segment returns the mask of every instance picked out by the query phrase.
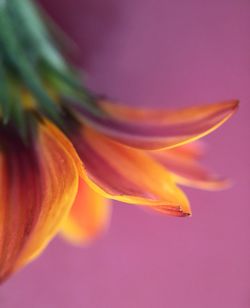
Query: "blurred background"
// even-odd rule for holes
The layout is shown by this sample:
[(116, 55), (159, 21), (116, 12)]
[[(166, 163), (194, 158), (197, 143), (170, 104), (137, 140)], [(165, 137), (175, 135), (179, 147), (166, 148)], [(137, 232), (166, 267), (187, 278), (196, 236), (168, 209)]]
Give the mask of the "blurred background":
[(208, 308), (212, 307), (239, 308), (250, 308), (250, 170), (249, 166), (250, 132), (249, 118), (250, 114), (250, 0), (212, 0), (208, 1), (188, 0), (39, 0), (41, 4), (75, 43), (74, 60), (85, 72), (86, 81), (89, 87), (99, 93), (131, 105), (174, 107), (237, 98), (241, 100), (240, 110), (228, 123), (204, 140), (209, 144), (206, 163), (222, 174), (233, 178), (234, 186), (229, 190), (215, 193), (186, 189), (191, 201), (193, 212), (192, 218), (180, 219), (147, 213), (134, 206), (114, 203), (112, 222), (107, 233), (91, 245), (83, 248), (72, 247), (58, 238), (54, 240), (40, 258), (16, 275), (0, 288), (0, 298), (1, 308), (56, 308), (103, 308), (153, 308)]

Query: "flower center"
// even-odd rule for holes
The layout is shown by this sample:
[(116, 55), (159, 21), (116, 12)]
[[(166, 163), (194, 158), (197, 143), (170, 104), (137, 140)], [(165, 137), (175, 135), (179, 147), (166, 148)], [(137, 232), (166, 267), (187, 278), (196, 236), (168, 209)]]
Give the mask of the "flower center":
[(27, 129), (28, 125), (27, 120), (27, 113), (31, 114), (33, 112), (52, 121), (59, 126), (63, 125), (63, 119), (62, 115), (65, 103), (67, 100), (67, 108), (71, 108), (71, 102), (88, 105), (91, 108), (93, 101), (92, 97), (86, 89), (82, 87), (80, 79), (74, 70), (65, 60), (62, 54), (55, 43), (52, 36), (46, 27), (39, 13), (41, 9), (38, 10), (34, 3), (30, 0), (8, 0), (0, 2), (0, 81), (1, 85), (0, 94), (0, 125), (6, 125), (10, 124), (16, 127), (18, 132), (25, 138), (24, 133)]

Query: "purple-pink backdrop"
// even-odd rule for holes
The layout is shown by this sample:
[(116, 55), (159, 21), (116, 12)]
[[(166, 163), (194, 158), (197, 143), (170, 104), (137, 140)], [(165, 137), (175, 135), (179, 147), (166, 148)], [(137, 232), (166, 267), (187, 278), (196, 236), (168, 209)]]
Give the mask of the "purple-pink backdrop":
[(193, 207), (193, 218), (179, 219), (146, 213), (134, 206), (115, 204), (111, 227), (106, 235), (89, 247), (83, 248), (73, 248), (59, 239), (55, 240), (41, 257), (6, 283), (0, 290), (0, 308), (71, 308), (116, 308), (153, 308), (211, 308), (246, 308), (250, 306), (250, 230), (249, 155), (250, 48), (249, 34), (250, 26), (250, 0), (212, 0), (208, 1), (188, 0), (42, 0), (49, 12), (79, 46), (76, 57), (79, 64), (86, 70), (89, 86), (98, 92), (127, 103), (151, 106), (174, 106), (239, 97), (241, 101), (240, 111), (229, 123), (205, 139), (210, 144), (207, 162), (220, 172), (233, 178), (235, 184), (231, 190), (213, 193), (187, 189)]

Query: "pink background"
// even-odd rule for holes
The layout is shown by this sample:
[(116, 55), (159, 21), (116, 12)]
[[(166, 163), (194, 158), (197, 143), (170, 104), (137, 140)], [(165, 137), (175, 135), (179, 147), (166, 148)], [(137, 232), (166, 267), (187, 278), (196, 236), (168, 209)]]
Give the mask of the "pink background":
[(213, 0), (207, 1), (185, 0), (42, 0), (49, 12), (80, 47), (76, 57), (79, 64), (86, 70), (89, 86), (97, 92), (130, 104), (167, 106), (188, 105), (193, 103), (210, 102), (230, 98), (240, 98), (242, 107), (235, 117), (217, 132), (206, 138), (209, 145), (207, 163), (220, 172), (233, 178), (235, 184), (231, 190), (213, 193), (186, 189), (192, 202), (193, 218), (179, 219), (146, 213), (136, 207), (122, 204), (115, 204), (111, 226), (107, 234), (87, 248), (71, 247), (60, 239), (55, 240), (41, 257), (6, 283), (0, 289), (0, 308), (7, 308), (71, 308), (115, 308), (152, 308), (208, 308), (212, 307), (245, 308), (250, 307), (250, 253), (249, 154), (250, 45), (249, 35), (250, 25), (250, 0)]

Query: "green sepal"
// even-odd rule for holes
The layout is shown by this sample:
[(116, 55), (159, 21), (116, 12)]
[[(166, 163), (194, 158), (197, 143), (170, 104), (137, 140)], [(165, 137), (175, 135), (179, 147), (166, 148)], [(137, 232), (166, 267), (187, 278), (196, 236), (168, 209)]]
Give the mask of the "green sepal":
[(52, 66), (47, 63), (43, 63), (41, 73), (43, 75), (45, 80), (47, 80), (57, 92), (61, 96), (66, 99), (69, 106), (72, 102), (76, 105), (83, 106), (90, 111), (95, 114), (100, 114), (101, 110), (97, 107), (95, 96), (90, 93), (90, 91), (83, 87), (80, 81), (80, 77), (78, 77), (78, 73), (73, 70), (73, 69), (65, 71), (61, 71)]
[(0, 8), (0, 37), (2, 45), (3, 52), (5, 52), (6, 58), (10, 61), (12, 66), (16, 71), (21, 78), (23, 82), (30, 90), (36, 98), (42, 112), (44, 112), (47, 116), (59, 124), (60, 118), (59, 114), (60, 110), (55, 102), (50, 98), (45, 89), (43, 85), (39, 75), (35, 69), (31, 64), (25, 54), (18, 37), (17, 37), (13, 27), (13, 23), (8, 13), (8, 9), (6, 6)]
[(27, 143), (28, 139), (28, 133), (29, 135), (28, 129), (26, 116), (26, 112), (22, 107), (22, 103), (20, 93), (16, 92), (14, 92), (12, 97), (11, 108), (11, 116), (15, 125), (18, 130), (18, 132), (22, 138), (25, 143)]
[[(37, 120), (36, 116), (47, 117), (60, 127), (64, 128), (63, 117), (63, 111), (80, 107), (86, 108), (93, 113), (100, 114), (100, 109), (97, 104), (94, 96), (82, 86), (81, 79), (72, 67), (65, 61), (48, 30), (39, 9), (32, 0), (0, 0), (0, 119), (3, 124), (13, 121), (23, 139), (27, 139), (28, 135), (35, 130)], [(22, 93), (27, 90), (33, 96), (36, 103), (34, 115), (31, 110), (26, 110), (26, 104), (22, 102)], [(50, 93), (55, 94), (59, 101), (56, 103)], [(67, 98), (67, 103), (62, 99)]]
[(32, 49), (38, 56), (43, 58), (49, 63), (54, 66), (58, 69), (66, 69), (67, 65), (60, 53), (57, 49), (50, 35), (41, 19), (41, 17), (39, 13), (41, 9), (36, 6), (32, 1), (28, 0), (8, 0), (8, 9), (12, 18), (12, 22), (19, 37), (24, 37), (27, 42), (28, 39), (29, 43), (28, 45), (26, 41), (26, 46), (30, 45)]
[(3, 123), (3, 124), (7, 124), (9, 120), (10, 116), (10, 106), (9, 101), (11, 100), (10, 97), (10, 87), (7, 79), (7, 75), (5, 67), (4, 67), (2, 59), (0, 59), (0, 98), (1, 116)]

